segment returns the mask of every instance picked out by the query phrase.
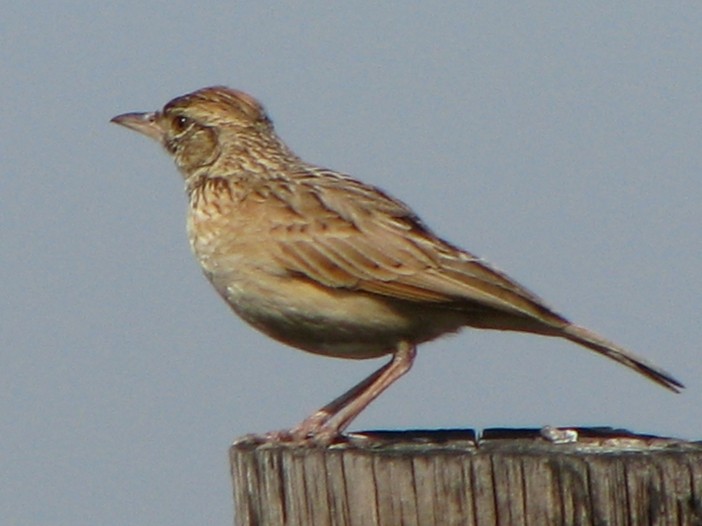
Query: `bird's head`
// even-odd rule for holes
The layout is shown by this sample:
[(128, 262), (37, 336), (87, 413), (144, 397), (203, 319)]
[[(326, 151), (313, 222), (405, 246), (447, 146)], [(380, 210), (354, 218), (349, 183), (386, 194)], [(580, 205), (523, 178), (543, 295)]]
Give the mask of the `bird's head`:
[(243, 92), (220, 86), (201, 89), (171, 100), (160, 111), (141, 113), (128, 113), (116, 116), (111, 121), (141, 133), (159, 142), (174, 158), (177, 165), (186, 178), (209, 169), (217, 163), (228, 172), (240, 170), (258, 171), (274, 161), (283, 157), (294, 157), (276, 136), (271, 122), (261, 104), (253, 97)]

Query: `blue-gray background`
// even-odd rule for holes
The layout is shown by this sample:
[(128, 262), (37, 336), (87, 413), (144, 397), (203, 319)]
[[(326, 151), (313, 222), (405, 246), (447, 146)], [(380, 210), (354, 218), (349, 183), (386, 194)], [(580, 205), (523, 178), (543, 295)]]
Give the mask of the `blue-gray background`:
[(686, 438), (701, 438), (702, 375), (701, 330), (702, 6), (699, 2), (597, 1), (585, 4), (549, 2), (211, 2), (174, 2), (4, 2), (0, 24), (1, 143), (0, 226), (0, 524), (17, 526), (227, 524), (233, 520), (226, 449), (236, 436), (290, 426), (379, 366), (381, 362), (347, 362), (295, 352), (263, 337), (235, 318), (202, 277), (185, 241), (182, 181), (158, 145), (107, 122), (117, 112), (157, 109), (170, 98), (210, 84), (226, 84), (251, 92), (265, 103), (283, 137), (304, 158), (355, 175), (409, 202), (440, 235), (487, 258), (535, 291), (568, 316), (615, 339), (678, 375), (689, 387), (678, 397), (606, 360), (569, 343), (523, 335), (469, 332), (423, 346), (414, 370), (354, 422), (353, 429), (573, 425), (609, 425)]

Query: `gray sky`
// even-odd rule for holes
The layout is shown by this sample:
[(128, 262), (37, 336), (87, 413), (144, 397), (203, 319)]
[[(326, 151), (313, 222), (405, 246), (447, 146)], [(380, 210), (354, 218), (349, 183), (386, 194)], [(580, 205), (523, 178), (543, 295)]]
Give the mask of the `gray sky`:
[(472, 2), (210, 2), (206, 7), (176, 0), (169, 2), (4, 3), (0, 23), (0, 86), (2, 91), (0, 206), (2, 251), (0, 309), (0, 524), (16, 526), (231, 524), (232, 509), (226, 450), (236, 436), (291, 426), (381, 365), (381, 361), (349, 362), (308, 355), (273, 342), (237, 320), (203, 278), (186, 245), (182, 181), (168, 158), (154, 143), (107, 122), (116, 113), (160, 108), (170, 98), (207, 85), (226, 84), (252, 93), (264, 102), (286, 142), (307, 160), (350, 173), (408, 202), (439, 235), (492, 261), (577, 322), (599, 331), (671, 371), (689, 387), (676, 397), (624, 368), (569, 343), (524, 335), (470, 331), (422, 346), (414, 369), (356, 421), (352, 429), (580, 425), (607, 425), (684, 438), (702, 438), (702, 323), (702, 233), (702, 5), (698, 2), (490, 2), (478, 7)]

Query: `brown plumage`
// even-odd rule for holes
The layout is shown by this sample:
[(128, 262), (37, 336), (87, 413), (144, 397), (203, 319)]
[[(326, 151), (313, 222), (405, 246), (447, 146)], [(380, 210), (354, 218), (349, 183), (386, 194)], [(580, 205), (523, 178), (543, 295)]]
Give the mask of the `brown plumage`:
[(674, 392), (683, 386), (671, 375), (600, 336), (574, 324), (545, 305), (541, 299), (482, 260), (434, 235), (406, 205), (376, 188), (345, 175), (304, 162), (278, 138), (262, 106), (250, 95), (224, 87), (210, 87), (176, 98), (158, 112), (122, 114), (112, 120), (159, 141), (174, 158), (185, 179), (189, 200), (188, 229), (190, 244), (205, 273), (220, 294), (244, 320), (275, 339), (310, 352), (346, 358), (370, 358), (392, 353), (391, 362), (287, 433), (272, 434), (275, 438), (329, 440), (338, 435), (362, 409), (412, 366), (416, 345), (464, 327), (518, 331), (565, 338), (620, 362)]

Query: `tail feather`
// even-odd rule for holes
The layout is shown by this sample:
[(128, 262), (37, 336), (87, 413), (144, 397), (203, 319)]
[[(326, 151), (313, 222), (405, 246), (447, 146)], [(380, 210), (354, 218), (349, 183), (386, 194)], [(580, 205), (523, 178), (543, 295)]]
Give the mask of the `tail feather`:
[(610, 341), (580, 326), (570, 324), (563, 328), (563, 337), (614, 360), (630, 368), (674, 392), (679, 392), (685, 386), (674, 378), (671, 374)]

